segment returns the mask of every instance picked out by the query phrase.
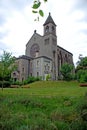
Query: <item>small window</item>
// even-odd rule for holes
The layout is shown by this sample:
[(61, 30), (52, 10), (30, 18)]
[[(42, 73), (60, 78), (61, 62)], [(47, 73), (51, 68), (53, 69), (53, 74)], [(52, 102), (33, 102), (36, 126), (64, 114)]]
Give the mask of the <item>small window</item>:
[(39, 76), (39, 72), (37, 72), (37, 78)]
[(39, 66), (39, 61), (37, 59), (37, 66)]
[(46, 64), (44, 67), (45, 71), (46, 69)]
[(24, 68), (23, 66), (22, 71), (24, 74)]
[(48, 72), (50, 70), (50, 66), (48, 66)]
[(49, 26), (47, 26), (45, 31), (46, 33), (49, 32)]
[(52, 27), (52, 31), (56, 30), (55, 29), (53, 25)]

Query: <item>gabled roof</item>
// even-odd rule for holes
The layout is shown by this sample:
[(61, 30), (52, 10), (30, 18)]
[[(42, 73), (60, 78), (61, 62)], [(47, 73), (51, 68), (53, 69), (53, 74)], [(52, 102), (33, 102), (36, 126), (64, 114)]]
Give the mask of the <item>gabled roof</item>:
[(63, 48), (58, 45), (57, 44), (57, 48), (59, 48), (63, 50), (72, 55), (74, 55), (72, 53)]
[(33, 40), (31, 39), (35, 36), (43, 37), (43, 36), (37, 33), (35, 29), (33, 34), (27, 43), (26, 45), (27, 47), (27, 45), (30, 41), (31, 40)]
[(24, 59), (28, 60), (33, 59), (31, 57), (24, 55), (20, 56), (16, 59)]
[(55, 25), (56, 27), (56, 25), (53, 19), (52, 18), (50, 12), (49, 15), (44, 24), (42, 25), (46, 26), (44, 25), (51, 23)]

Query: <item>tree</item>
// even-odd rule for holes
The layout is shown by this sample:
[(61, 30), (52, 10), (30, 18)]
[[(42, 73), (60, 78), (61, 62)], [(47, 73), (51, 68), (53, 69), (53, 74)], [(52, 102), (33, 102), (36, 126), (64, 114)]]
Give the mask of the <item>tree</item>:
[(81, 82), (87, 82), (87, 57), (79, 57), (79, 61), (77, 62), (77, 66), (75, 72), (76, 70), (76, 76), (78, 81)]
[(66, 63), (62, 65), (60, 71), (62, 75), (64, 80), (71, 80), (72, 79), (72, 75), (73, 65)]
[(0, 55), (0, 79), (2, 82), (2, 91), (3, 89), (4, 81), (10, 81), (11, 76), (11, 72), (15, 69), (15, 66), (13, 64), (15, 60), (14, 56), (13, 58), (12, 55), (12, 54), (5, 51), (4, 51), (2, 55), (1, 57)]
[[(37, 19), (36, 17), (35, 21), (39, 21), (39, 16), (43, 17), (44, 15), (44, 13), (42, 9), (40, 9), (40, 8), (42, 4), (41, 0), (35, 0), (33, 1), (32, 12), (35, 14), (37, 14)], [(46, 3), (48, 0), (42, 0)]]

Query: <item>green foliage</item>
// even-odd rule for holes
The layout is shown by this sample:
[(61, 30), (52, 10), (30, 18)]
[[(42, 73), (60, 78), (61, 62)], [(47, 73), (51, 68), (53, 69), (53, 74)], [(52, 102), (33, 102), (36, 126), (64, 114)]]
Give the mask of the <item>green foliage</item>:
[(72, 130), (86, 130), (87, 128), (87, 94), (85, 94), (85, 96), (80, 100), (79, 101), (76, 107), (76, 110), (78, 114), (78, 116), (71, 124), (71, 126)]
[[(43, 17), (44, 15), (44, 13), (42, 9), (40, 9), (40, 8), (42, 4), (43, 3), (39, 0), (34, 0), (32, 8), (33, 10), (31, 11), (35, 14), (37, 14), (37, 19), (36, 17), (35, 21), (39, 21), (39, 16)], [(47, 2), (47, 0), (42, 0), (45, 2)]]
[(11, 81), (11, 85), (17, 85), (21, 86), (23, 83), (22, 82), (17, 80), (18, 81)]
[(49, 73), (46, 77), (46, 81), (50, 80), (51, 79), (51, 75)]
[(3, 83), (3, 88), (5, 88), (10, 87), (11, 83), (10, 81), (0, 81), (0, 87), (1, 89)]
[(82, 83), (83, 83), (87, 82), (87, 57), (83, 57), (82, 59), (81, 57), (79, 62), (78, 60), (78, 64), (76, 68), (76, 76), (78, 81)]
[(44, 0), (44, 2), (47, 2), (47, 0)]
[[(2, 82), (2, 89), (3, 91), (3, 87), (6, 86), (6, 83), (8, 87), (7, 81), (10, 81), (11, 77), (11, 72), (15, 69), (15, 65), (13, 65), (15, 59), (13, 56), (12, 58), (12, 54), (5, 51), (4, 51), (2, 56), (0, 56), (0, 79)], [(7, 83), (4, 82), (5, 80), (6, 82)]]
[(11, 73), (15, 68), (15, 66), (13, 64), (15, 60), (14, 56), (13, 58), (12, 55), (12, 54), (5, 51), (4, 50), (2, 57), (1, 55), (0, 69), (0, 78), (2, 78), (4, 80), (10, 80), (11, 74)]
[(39, 10), (40, 17), (41, 15), (43, 18), (44, 14), (42, 10), (41, 10)]
[(33, 13), (38, 13), (38, 11), (32, 10)]
[(83, 121), (87, 121), (87, 92), (83, 98), (82, 97), (81, 103), (80, 101), (77, 107), (79, 114), (79, 115), (82, 119)]
[(40, 77), (29, 76), (26, 82), (27, 82), (27, 84), (37, 81), (41, 80), (40, 79)]
[(79, 58), (79, 62), (78, 60), (77, 65), (78, 69), (80, 67), (86, 67), (87, 65), (87, 57), (82, 57), (84, 58)]
[(11, 81), (11, 84), (14, 85), (19, 85), (19, 86), (28, 84), (32, 83), (36, 81), (40, 81), (42, 79), (39, 77), (29, 76), (26, 80), (22, 81), (17, 81), (19, 80), (15, 81)]
[(33, 7), (31, 8), (35, 9), (38, 9), (40, 7), (41, 3), (40, 1), (34, 1)]
[(87, 70), (81, 70), (83, 69), (77, 71), (79, 72), (76, 73), (77, 77), (77, 80), (82, 83), (83, 83), (87, 82)]
[(64, 80), (68, 80), (67, 81), (72, 79), (72, 75), (73, 65), (66, 63), (64, 64), (63, 64), (60, 70)]

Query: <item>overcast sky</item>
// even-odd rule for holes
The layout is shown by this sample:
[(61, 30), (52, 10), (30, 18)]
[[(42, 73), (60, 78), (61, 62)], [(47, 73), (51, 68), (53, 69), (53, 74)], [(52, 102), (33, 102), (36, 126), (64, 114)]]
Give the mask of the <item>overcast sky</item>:
[[(48, 0), (48, 2), (43, 4), (41, 8), (42, 8), (45, 14), (45, 15), (42, 19), (41, 17), (39, 22), (35, 22), (34, 19), (37, 17), (33, 14), (32, 13), (32, 9), (31, 9), (33, 2), (33, 0), (0, 0), (0, 55), (2, 54), (3, 50), (10, 52), (12, 52), (13, 55), (17, 57), (20, 55), (21, 55), (25, 54), (25, 50), (26, 44), (33, 34), (34, 30), (36, 29), (39, 34), (43, 35), (43, 25), (50, 12), (52, 17), (55, 22), (57, 26), (57, 37), (58, 45), (69, 51), (73, 54), (74, 63), (76, 63), (78, 60), (79, 53), (80, 54), (84, 55), (82, 56), (87, 56), (87, 0)], [(40, 0), (42, 1), (44, 0)]]

